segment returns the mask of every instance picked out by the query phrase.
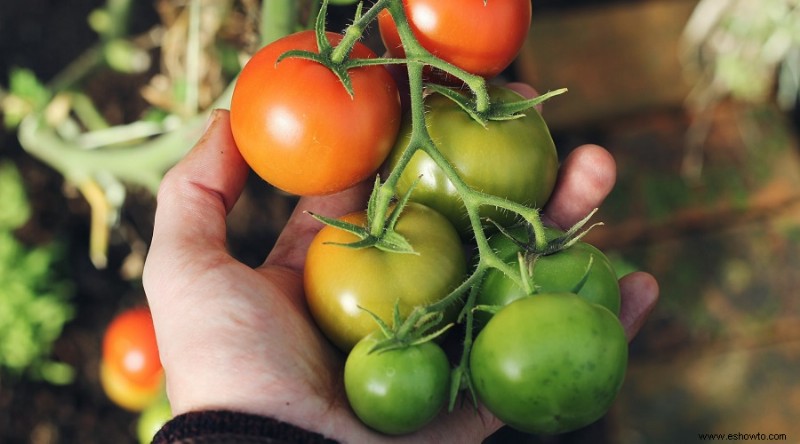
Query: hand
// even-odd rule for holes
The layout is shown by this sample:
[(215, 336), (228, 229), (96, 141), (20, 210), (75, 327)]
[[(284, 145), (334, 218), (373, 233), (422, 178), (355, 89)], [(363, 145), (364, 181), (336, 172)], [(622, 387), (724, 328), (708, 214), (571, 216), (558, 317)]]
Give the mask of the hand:
[[(241, 193), (248, 170), (232, 139), (227, 111), (215, 111), (206, 133), (186, 157), (166, 175), (159, 191), (154, 233), (144, 272), (144, 285), (154, 320), (161, 358), (167, 377), (167, 388), (173, 414), (212, 409), (223, 409), (265, 415), (341, 441), (374, 442), (383, 438), (361, 424), (348, 407), (342, 384), (343, 357), (318, 331), (306, 308), (303, 294), (302, 273), (306, 249), (321, 225), (303, 212), (310, 211), (334, 217), (363, 208), (371, 184), (364, 184), (331, 196), (302, 198), (264, 264), (254, 269), (234, 260), (226, 249), (226, 216)], [(577, 149), (564, 161), (558, 185), (544, 214), (551, 224), (568, 227), (601, 203), (615, 182), (615, 164), (610, 154), (598, 146), (585, 146)], [(446, 437), (447, 441), (479, 442), (503, 425), (482, 407), (477, 414), (468, 402), (463, 409), (444, 414), (418, 433), (398, 439), (402, 442), (437, 442)], [(620, 316), (629, 338), (633, 337), (656, 302), (658, 290), (654, 277), (644, 273), (634, 273), (621, 280), (622, 307)]]

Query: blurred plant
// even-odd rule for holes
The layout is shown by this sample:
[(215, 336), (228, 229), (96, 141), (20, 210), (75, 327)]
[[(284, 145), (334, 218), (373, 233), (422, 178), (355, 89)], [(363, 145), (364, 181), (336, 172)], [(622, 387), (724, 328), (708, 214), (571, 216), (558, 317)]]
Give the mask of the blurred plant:
[(60, 335), (64, 324), (73, 316), (74, 308), (70, 301), (72, 290), (68, 282), (60, 279), (53, 270), (54, 266), (61, 258), (61, 249), (55, 244), (30, 248), (17, 240), (13, 231), (27, 223), (31, 213), (21, 176), (13, 163), (4, 162), (0, 164), (0, 375), (15, 377), (28, 377), (44, 380), (54, 384), (67, 384), (73, 379), (74, 372), (71, 366), (50, 359), (52, 344)]
[[(98, 34), (99, 40), (45, 84), (31, 70), (17, 69), (10, 73), (8, 91), (0, 91), (0, 101), (6, 126), (17, 130), (19, 141), (25, 150), (62, 174), (68, 185), (78, 189), (91, 208), (90, 257), (97, 268), (105, 268), (111, 230), (120, 224), (121, 210), (128, 193), (135, 189), (154, 195), (165, 172), (182, 157), (200, 135), (210, 108), (227, 107), (234, 78), (247, 55), (258, 48), (258, 23), (275, 33), (288, 33), (287, 25), (296, 25), (299, 1), (271, 0), (262, 8), (256, 0), (193, 0), (186, 2), (160, 0), (155, 3), (161, 22), (142, 34), (130, 35), (128, 25), (135, 3), (131, 0), (107, 0), (105, 6), (89, 14), (88, 23)], [(136, 85), (141, 110), (132, 110), (131, 102), (115, 103), (115, 96), (92, 97), (96, 80), (108, 79), (108, 75), (128, 77)], [(130, 91), (118, 91), (122, 101), (131, 96)], [(138, 117), (124, 121), (134, 111)], [(140, 82), (142, 78), (150, 79), (145, 85)]]
[(785, 110), (795, 107), (800, 95), (800, 0), (700, 0), (685, 27), (681, 42), (681, 59), (694, 87), (687, 99), (687, 104), (695, 119), (689, 134), (689, 147), (684, 164), (684, 172), (691, 177), (697, 177), (702, 169), (702, 146), (709, 130), (711, 112), (722, 101), (729, 98), (751, 104), (763, 104), (774, 101)]

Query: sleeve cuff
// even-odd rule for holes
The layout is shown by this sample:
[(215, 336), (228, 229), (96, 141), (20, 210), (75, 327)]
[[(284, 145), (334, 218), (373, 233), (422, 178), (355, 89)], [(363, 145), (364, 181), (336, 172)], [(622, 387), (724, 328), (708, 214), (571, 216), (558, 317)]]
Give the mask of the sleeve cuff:
[(201, 411), (186, 413), (175, 417), (166, 423), (154, 437), (153, 444), (218, 444), (237, 443), (268, 444), (291, 443), (301, 444), (336, 443), (336, 441), (328, 439), (321, 435), (272, 418), (239, 412), (227, 411)]

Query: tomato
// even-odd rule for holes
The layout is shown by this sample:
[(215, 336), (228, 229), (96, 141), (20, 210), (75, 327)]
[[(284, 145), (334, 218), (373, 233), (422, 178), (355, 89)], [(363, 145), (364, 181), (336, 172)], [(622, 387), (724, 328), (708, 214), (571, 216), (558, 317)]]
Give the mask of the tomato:
[(138, 384), (131, 381), (125, 374), (121, 372), (120, 367), (112, 365), (108, 362), (101, 359), (99, 373), (101, 385), (107, 397), (117, 405), (129, 411), (138, 412), (143, 410), (150, 405), (157, 401), (160, 397), (165, 396), (164, 378), (163, 373), (157, 378), (147, 384)]
[[(399, 94), (395, 82), (386, 68), (380, 65), (349, 70), (355, 96), (350, 96), (338, 77), (328, 68), (316, 62), (299, 58), (287, 58), (276, 64), (278, 57), (288, 50), (302, 50), (318, 52), (314, 31), (304, 31), (284, 37), (260, 49), (244, 67), (236, 83), (231, 102), (231, 126), (234, 139), (244, 159), (257, 174), (274, 186), (287, 192), (302, 195), (321, 195), (343, 190), (371, 176), (384, 160), (396, 137), (401, 115)], [(351, 54), (351, 58), (372, 58), (376, 55), (363, 44), (357, 43)], [(333, 45), (341, 40), (341, 34), (327, 33), (328, 39)]]
[(383, 433), (395, 435), (416, 431), (432, 420), (442, 408), (448, 398), (449, 390), (450, 368), (448, 360), (442, 348), (435, 343), (429, 342), (404, 348), (373, 352), (369, 351), (385, 336), (380, 332), (374, 332), (357, 343), (348, 356), (344, 371), (345, 390), (352, 409), (363, 423)]
[(511, 303), (496, 314), (476, 337), (470, 356), (471, 375), (478, 398), (496, 416), (510, 426), (527, 433), (556, 434), (567, 432), (587, 425), (599, 419), (610, 408), (624, 380), (628, 353), (627, 342), (623, 328), (616, 316), (605, 308), (570, 293), (550, 293), (520, 299)]
[(163, 370), (160, 360), (152, 318), (148, 308), (142, 307), (136, 307), (125, 311), (117, 315), (108, 326), (105, 332), (102, 345), (102, 358), (106, 365), (113, 368), (115, 372), (135, 385), (149, 387), (162, 378)]
[[(539, 293), (566, 292), (573, 292), (584, 277), (591, 257), (592, 265), (586, 280), (576, 293), (589, 301), (604, 306), (617, 316), (620, 308), (620, 291), (616, 273), (610, 261), (605, 254), (589, 243), (579, 241), (567, 249), (551, 254), (537, 257), (533, 266), (532, 284)], [(527, 295), (525, 290), (498, 270), (492, 269), (485, 275), (476, 303), (480, 305), (493, 305), (502, 306)], [(507, 263), (516, 267), (518, 263), (518, 253), (525, 250), (501, 233), (495, 233), (489, 240), (491, 247)], [(521, 227), (510, 230), (511, 235), (524, 242), (528, 240), (526, 230)], [(546, 238), (550, 240), (562, 235), (561, 231), (551, 228), (546, 228)], [(485, 312), (477, 311), (475, 317), (484, 323), (488, 318)]]
[[(328, 243), (350, 243), (358, 240), (356, 236), (343, 230), (328, 226), (319, 231), (308, 249), (304, 275), (305, 292), (311, 314), (322, 331), (332, 342), (344, 351), (348, 351), (362, 338), (379, 327), (364, 309), (368, 310), (390, 324), (395, 304), (398, 300), (401, 317), (406, 317), (414, 307), (435, 302), (443, 298), (465, 279), (467, 267), (465, 256), (458, 234), (449, 222), (437, 212), (420, 204), (408, 203), (396, 224), (396, 231), (409, 241), (416, 254), (387, 252), (374, 248), (353, 249)], [(347, 215), (341, 219), (363, 225), (366, 217), (363, 211)]]
[[(413, 33), (422, 46), (436, 56), (471, 73), (487, 78), (494, 77), (506, 68), (516, 57), (525, 40), (531, 24), (531, 0), (479, 0), (404, 0), (403, 4)], [(379, 29), (384, 45), (393, 57), (404, 57), (405, 55), (396, 26), (387, 9), (379, 14)]]
[(172, 418), (171, 407), (166, 397), (161, 397), (142, 411), (139, 416), (136, 423), (136, 433), (140, 444), (148, 444), (152, 443), (155, 434), (162, 428), (164, 424)]
[[(486, 128), (476, 122), (453, 101), (439, 94), (434, 94), (426, 98), (426, 123), (429, 134), (441, 153), (449, 160), (465, 183), (475, 189), (529, 206), (543, 206), (553, 190), (558, 170), (558, 157), (554, 143), (545, 122), (535, 109), (526, 110), (524, 117), (512, 120), (489, 122)], [(398, 186), (398, 193), (404, 194), (417, 179), (421, 178), (414, 189), (411, 199), (429, 206), (445, 215), (466, 238), (472, 234), (465, 208), (458, 193), (445, 174), (425, 152), (417, 151), (402, 174)], [(387, 159), (386, 168), (393, 170), (409, 142), (411, 131), (411, 120), (408, 116), (401, 127), (397, 142)], [(480, 214), (504, 225), (512, 224), (517, 215), (484, 205)], [(503, 87), (490, 87), (490, 99), (498, 103), (523, 99), (518, 93)]]

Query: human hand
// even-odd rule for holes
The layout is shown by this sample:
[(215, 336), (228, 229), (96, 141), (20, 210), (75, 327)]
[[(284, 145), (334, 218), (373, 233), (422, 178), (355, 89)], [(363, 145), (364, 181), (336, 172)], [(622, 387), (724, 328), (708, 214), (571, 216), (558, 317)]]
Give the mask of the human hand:
[[(319, 332), (307, 310), (303, 294), (302, 271), (308, 244), (322, 225), (304, 212), (308, 211), (333, 217), (362, 209), (370, 188), (367, 183), (331, 196), (302, 198), (263, 265), (252, 269), (232, 258), (226, 248), (226, 217), (242, 191), (248, 170), (233, 141), (227, 111), (214, 111), (205, 135), (185, 158), (166, 175), (160, 189), (152, 245), (145, 265), (144, 285), (152, 313), (173, 414), (204, 410), (229, 410), (265, 415), (344, 442), (375, 442), (387, 438), (364, 427), (349, 409), (343, 390), (342, 373), (344, 358)], [(558, 185), (544, 213), (550, 224), (568, 227), (600, 205), (615, 182), (615, 164), (610, 154), (598, 146), (583, 146), (571, 153), (562, 166)], [(391, 439), (401, 442), (479, 442), (503, 425), (482, 407), (476, 412), (468, 402), (464, 407), (442, 415), (414, 435)], [(646, 273), (634, 273), (621, 280), (622, 306), (620, 316), (629, 338), (633, 337), (656, 302), (658, 289), (654, 278)]]

